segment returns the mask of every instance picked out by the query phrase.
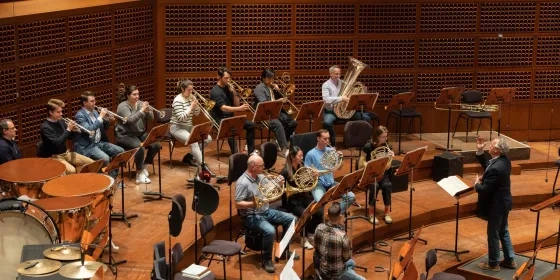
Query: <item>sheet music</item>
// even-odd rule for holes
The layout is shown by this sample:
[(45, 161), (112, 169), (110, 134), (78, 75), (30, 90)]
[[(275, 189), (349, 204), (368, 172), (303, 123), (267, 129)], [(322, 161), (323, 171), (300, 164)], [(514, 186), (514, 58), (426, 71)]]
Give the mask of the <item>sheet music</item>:
[(464, 183), (461, 179), (456, 176), (449, 176), (449, 177), (442, 179), (436, 183), (452, 196), (454, 196), (459, 192), (464, 190), (470, 188), (469, 186)]
[(294, 263), (295, 249), (292, 253), (290, 258), (284, 267), (281, 273), (280, 274), (280, 280), (300, 280), (299, 276), (297, 274), (294, 270), (293, 267)]
[(281, 258), (280, 257), (292, 238), (295, 232), (295, 219), (293, 219), (290, 225), (281, 241), (280, 241), (278, 250), (276, 252), (276, 257), (279, 258)]

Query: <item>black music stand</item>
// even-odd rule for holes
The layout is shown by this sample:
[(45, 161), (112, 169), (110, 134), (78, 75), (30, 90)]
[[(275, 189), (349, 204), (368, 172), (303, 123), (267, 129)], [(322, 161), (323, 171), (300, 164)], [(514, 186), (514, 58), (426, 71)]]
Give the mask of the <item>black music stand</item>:
[[(492, 88), (484, 104), (499, 104), (499, 114), (497, 122), (498, 122), (498, 136), (500, 136), (501, 127), (501, 123), (502, 103), (511, 103), (512, 100), (515, 94), (515, 88)], [(509, 114), (511, 115), (511, 108), (510, 106)], [(508, 122), (509, 124), (509, 117)]]
[(319, 101), (315, 101), (304, 103), (302, 104), (300, 109), (295, 119), (296, 120), (304, 119), (304, 118), (308, 119), (309, 125), (309, 132), (313, 132), (312, 125), (313, 119), (319, 119), (321, 116), (323, 110), (324, 104), (325, 103), (321, 100)]
[[(239, 138), (239, 143), (241, 143), (241, 136), (244, 124), (246, 119), (247, 119), (246, 115), (239, 115), (241, 116), (236, 116), (228, 118), (225, 118), (220, 121), (220, 125), (216, 141), (222, 140), (226, 140), (233, 137), (233, 142), (238, 151), (242, 151), (241, 147), (236, 143), (235, 138), (237, 135)], [(219, 160), (220, 146), (219, 144), (217, 148), (218, 154), (218, 162)], [(237, 151), (233, 150), (232, 153), (233, 154)]]
[(346, 109), (347, 110), (352, 110), (361, 111), (361, 116), (363, 121), (364, 108), (365, 109), (373, 109), (375, 105), (379, 95), (379, 93), (366, 93), (362, 94), (355, 94), (351, 96), (347, 104)]
[[(202, 157), (201, 164), (199, 168), (204, 168), (205, 161), (204, 158), (204, 141), (213, 129), (213, 125), (211, 121), (207, 121), (209, 122), (202, 123), (195, 126), (192, 129), (188, 139), (185, 145), (190, 145), (194, 143), (199, 143), (201, 151)], [(194, 178), (198, 178), (198, 173), (199, 169), (197, 168), (197, 173)], [(219, 186), (212, 186), (220, 190)], [(192, 186), (187, 186), (187, 188), (192, 188)]]
[[(373, 202), (374, 214), (375, 216), (376, 200), (375, 194), (378, 187), (378, 181), (382, 180), (384, 176), (386, 166), (389, 161), (389, 157), (383, 157), (367, 162), (359, 184), (357, 187), (365, 190), (366, 196), (367, 199), (367, 193), (369, 190), (369, 185), (374, 184), (374, 189), (371, 191), (374, 193), (373, 198)], [(367, 250), (362, 250), (355, 253), (356, 254), (368, 252), (375, 252), (376, 250), (375, 234), (376, 228), (374, 222), (372, 225), (372, 248)], [(381, 249), (377, 249), (377, 250), (385, 253), (390, 255), (390, 252)], [(362, 217), (366, 219), (368, 217)], [(353, 219), (354, 217), (348, 218)]]
[[(393, 239), (394, 241), (403, 240), (409, 240), (413, 238), (412, 229), (412, 213), (413, 197), (412, 192), (415, 191), (413, 184), (413, 179), (414, 169), (419, 166), (424, 155), (427, 149), (427, 146), (418, 148), (407, 153), (402, 161), (401, 165), (395, 173), (395, 176), (399, 176), (411, 173), (409, 177), (410, 183), (410, 187), (409, 216), (409, 228), (407, 237)], [(427, 244), (427, 241), (423, 239), (418, 239), (420, 240)]]
[(215, 212), (219, 204), (219, 197), (218, 193), (213, 186), (205, 182), (198, 180), (196, 177), (194, 180), (194, 193), (192, 205), (192, 209), (195, 214), (195, 262), (198, 266), (198, 239), (197, 241), (198, 233), (198, 214), (205, 216), (210, 215)]
[(401, 149), (401, 132), (402, 116), (403, 106), (409, 104), (412, 99), (415, 93), (411, 92), (402, 92), (404, 93), (395, 94), (391, 99), (388, 105), (385, 106), (385, 110), (398, 110), (399, 114), (397, 123), (398, 137), (398, 155), (402, 154), (403, 153)]
[[(152, 128), (144, 142), (141, 143), (141, 146), (145, 147), (156, 142), (160, 142), (164, 140), (166, 134), (169, 129), (170, 123), (166, 123)], [(144, 202), (156, 200), (162, 200), (163, 198), (170, 199), (172, 197), (165, 196), (162, 191), (161, 167), (161, 158), (160, 156), (161, 148), (158, 152), (158, 170), (159, 188), (159, 192), (146, 191), (142, 193), (144, 196), (149, 195), (158, 196), (156, 197), (144, 197)]]
[[(295, 234), (296, 234), (303, 230), (303, 238), (305, 238), (306, 232), (306, 231), (305, 227), (310, 218), (312, 214), (312, 210), (315, 206), (317, 202), (314, 202), (310, 203), (301, 216), (298, 221), (295, 228)], [(306, 248), (303, 248), (302, 257), (302, 275), (301, 279), (305, 279), (305, 254)]]
[(111, 220), (119, 220), (125, 222), (130, 229), (131, 223), (127, 220), (138, 217), (138, 214), (126, 215), (124, 210), (125, 206), (124, 193), (124, 167), (129, 160), (135, 155), (139, 148), (135, 148), (130, 150), (129, 150), (116, 155), (111, 161), (108, 166), (101, 170), (106, 173), (120, 168), (121, 177), (121, 181), (123, 185), (121, 188), (121, 211), (123, 212), (117, 213), (111, 213)]
[[(448, 109), (448, 124), (447, 141), (446, 152), (459, 150), (461, 149), (450, 149), (450, 136), (451, 120), (452, 104), (456, 104), (459, 103), (459, 99), (464, 90), (463, 88), (453, 87), (448, 88), (443, 88), (438, 98), (434, 103), (434, 107), (437, 107), (437, 105), (447, 105)], [(436, 147), (436, 149), (442, 149), (444, 148)]]
[[(457, 192), (452, 196), (457, 200), (456, 207), (456, 216), (455, 239), (455, 245), (454, 250), (446, 249), (435, 248), (436, 251), (440, 251), (454, 253), (455, 256), (458, 262), (462, 261), (459, 257), (459, 255), (471, 252), (468, 250), (458, 251), (458, 232), (459, 228), (458, 227), (460, 200), (462, 198), (472, 194), (476, 192), (474, 187), (469, 187), (467, 188)], [(465, 183), (465, 185), (469, 186), (463, 179), (457, 176), (455, 176)], [(441, 181), (437, 183), (439, 185)]]
[[(283, 100), (277, 100), (271, 101), (261, 102), (257, 104), (256, 110), (253, 117), (253, 123), (268, 121), (270, 126), (270, 121), (273, 119), (278, 119), (281, 110), (283, 105)], [(270, 141), (270, 136), (271, 132), (269, 128), (268, 133), (267, 141)], [(250, 153), (253, 151), (247, 151)]]

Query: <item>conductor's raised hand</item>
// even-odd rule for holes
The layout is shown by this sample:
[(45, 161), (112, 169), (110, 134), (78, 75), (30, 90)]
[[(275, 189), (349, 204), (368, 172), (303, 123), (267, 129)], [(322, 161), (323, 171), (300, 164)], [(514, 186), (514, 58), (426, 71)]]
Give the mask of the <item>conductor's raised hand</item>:
[(483, 150), (487, 143), (485, 142), (484, 138), (483, 138), (479, 136), (477, 136), (477, 149), (479, 152), (483, 151)]

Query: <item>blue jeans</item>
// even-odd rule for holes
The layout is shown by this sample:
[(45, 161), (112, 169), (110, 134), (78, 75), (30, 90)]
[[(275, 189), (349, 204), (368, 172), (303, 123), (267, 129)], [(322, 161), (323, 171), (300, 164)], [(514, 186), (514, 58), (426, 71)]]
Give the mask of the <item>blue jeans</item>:
[[(365, 278), (357, 274), (354, 270), (354, 269), (356, 265), (355, 261), (353, 259), (349, 259), (345, 264), (344, 271), (340, 277), (339, 277), (335, 279), (344, 280), (365, 280)], [(317, 250), (315, 250), (313, 256), (314, 267), (316, 271), (320, 271), (320, 260), (319, 255)], [(325, 277), (321, 272), (321, 276), (324, 278), (332, 279), (334, 278)]]
[(500, 259), (500, 241), (502, 246), (504, 256), (504, 260), (509, 261), (513, 261), (515, 253), (514, 252), (508, 228), (508, 213), (504, 214), (506, 215), (491, 214), (488, 219), (487, 229), (488, 247), (488, 262), (490, 266), (495, 266), (499, 265)]
[(263, 234), (263, 260), (268, 261), (272, 260), (272, 252), (274, 237), (276, 231), (274, 225), (282, 225), (283, 229), (283, 232), (286, 232), (295, 216), (291, 214), (273, 209), (270, 209), (261, 214), (255, 215), (249, 215), (244, 218), (244, 225), (249, 229), (257, 232)]
[[(124, 152), (124, 149), (120, 147), (110, 143), (102, 141), (98, 143), (94, 144), (94, 147), (90, 149), (86, 149), (86, 156), (94, 160), (104, 159), (104, 166), (108, 165), (110, 161), (110, 158), (115, 156), (120, 153)], [(118, 173), (118, 169), (109, 172), (108, 175), (116, 179)]]
[[(347, 196), (346, 194), (345, 194), (341, 196), (341, 200), (340, 204), (341, 208), (341, 213), (343, 213), (344, 214), (348, 206), (352, 204), (355, 200), (355, 194), (352, 192), (348, 192)], [(312, 195), (315, 201), (317, 203), (326, 192), (327, 190), (336, 185), (337, 185), (336, 181), (333, 185), (326, 188), (319, 183), (317, 185), (311, 192)]]
[[(335, 115), (334, 111), (325, 109), (323, 113), (323, 128), (329, 131), (331, 145), (335, 147), (335, 131), (334, 133), (333, 123), (339, 118)], [(356, 111), (352, 117), (349, 119), (353, 121), (359, 120), (370, 121), (371, 119), (368, 113), (364, 112), (364, 114), (361, 113)]]

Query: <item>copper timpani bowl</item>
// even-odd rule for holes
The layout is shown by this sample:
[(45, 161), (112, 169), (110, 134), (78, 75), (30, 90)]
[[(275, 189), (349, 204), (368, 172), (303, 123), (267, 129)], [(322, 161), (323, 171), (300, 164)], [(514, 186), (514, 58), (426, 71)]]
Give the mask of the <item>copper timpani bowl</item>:
[(62, 163), (53, 159), (47, 158), (25, 158), (21, 159), (15, 160), (0, 165), (0, 185), (3, 195), (7, 197), (13, 196), (18, 197), (25, 195), (33, 199), (39, 199), (44, 197), (44, 193), (42, 191), (42, 186), (48, 181), (65, 175), (66, 169), (65, 165)]

